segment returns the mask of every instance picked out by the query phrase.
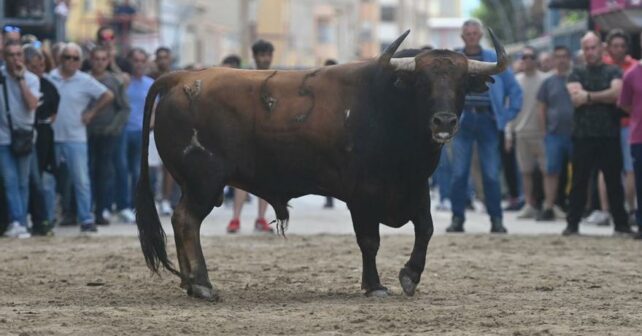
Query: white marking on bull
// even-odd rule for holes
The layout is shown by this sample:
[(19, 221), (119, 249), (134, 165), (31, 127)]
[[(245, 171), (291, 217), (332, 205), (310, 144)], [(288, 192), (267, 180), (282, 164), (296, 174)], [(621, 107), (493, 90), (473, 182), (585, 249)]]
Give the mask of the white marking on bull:
[(190, 143), (185, 149), (184, 148), (183, 155), (187, 155), (190, 151), (194, 150), (199, 149), (205, 152), (211, 156), (214, 155), (202, 145), (198, 139), (198, 131), (195, 129), (193, 129), (193, 135), (191, 139)]
[(346, 109), (345, 112), (345, 119), (348, 119), (350, 115), (351, 110), (350, 109)]
[(200, 93), (202, 81), (200, 80), (196, 80), (193, 86), (184, 85), (183, 89), (189, 98), (191, 100), (192, 100)]

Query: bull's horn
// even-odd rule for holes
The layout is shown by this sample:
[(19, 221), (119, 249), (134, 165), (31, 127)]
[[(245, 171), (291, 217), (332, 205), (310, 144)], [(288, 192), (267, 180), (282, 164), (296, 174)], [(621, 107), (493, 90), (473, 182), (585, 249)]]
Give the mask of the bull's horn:
[(485, 75), (494, 75), (502, 72), (506, 69), (508, 60), (506, 54), (505, 50), (503, 46), (498, 40), (492, 30), (493, 29), (488, 28), (497, 56), (497, 62), (486, 62), (474, 60), (468, 60), (468, 72), (472, 74)]
[(397, 70), (414, 71), (416, 66), (415, 58), (413, 57), (406, 57), (404, 58), (393, 58), (390, 60), (390, 64)]
[(380, 56), (378, 61), (382, 64), (389, 64), (392, 57), (400, 45), (410, 32), (410, 30), (407, 30), (386, 48), (384, 52)]

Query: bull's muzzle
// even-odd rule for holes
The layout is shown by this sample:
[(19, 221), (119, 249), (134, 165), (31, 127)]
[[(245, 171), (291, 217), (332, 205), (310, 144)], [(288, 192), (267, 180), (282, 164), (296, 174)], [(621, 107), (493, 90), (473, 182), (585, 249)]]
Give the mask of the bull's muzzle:
[(431, 125), (430, 125), (433, 141), (440, 143), (444, 143), (448, 142), (453, 138), (455, 134), (458, 129), (458, 118), (456, 114), (448, 112), (439, 112), (434, 114), (431, 120)]

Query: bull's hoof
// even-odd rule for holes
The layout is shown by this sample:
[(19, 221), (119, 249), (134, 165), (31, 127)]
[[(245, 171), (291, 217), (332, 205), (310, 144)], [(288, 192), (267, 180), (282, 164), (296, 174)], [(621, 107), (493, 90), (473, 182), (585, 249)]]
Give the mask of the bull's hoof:
[(390, 293), (387, 288), (383, 287), (380, 288), (368, 291), (364, 294), (368, 297), (383, 298), (389, 297)]
[(399, 276), (399, 280), (402, 288), (404, 292), (407, 296), (414, 296), (416, 288), (419, 282), (414, 280), (418, 278), (418, 276), (406, 267), (405, 267), (400, 270)]
[(207, 287), (205, 286), (192, 284), (188, 290), (188, 295), (193, 297), (210, 301), (215, 302), (220, 301), (220, 297), (219, 293), (216, 289)]

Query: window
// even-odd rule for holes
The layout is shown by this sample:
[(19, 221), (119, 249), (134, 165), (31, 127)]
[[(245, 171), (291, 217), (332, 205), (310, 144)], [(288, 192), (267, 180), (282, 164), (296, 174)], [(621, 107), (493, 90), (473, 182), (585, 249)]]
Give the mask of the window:
[(26, 0), (22, 1), (10, 1), (5, 3), (5, 11), (4, 16), (8, 18), (25, 19), (43, 19), (45, 12), (45, 0)]
[(396, 8), (392, 6), (382, 6), (381, 9), (381, 21), (386, 22), (394, 22), (395, 20), (396, 12)]

